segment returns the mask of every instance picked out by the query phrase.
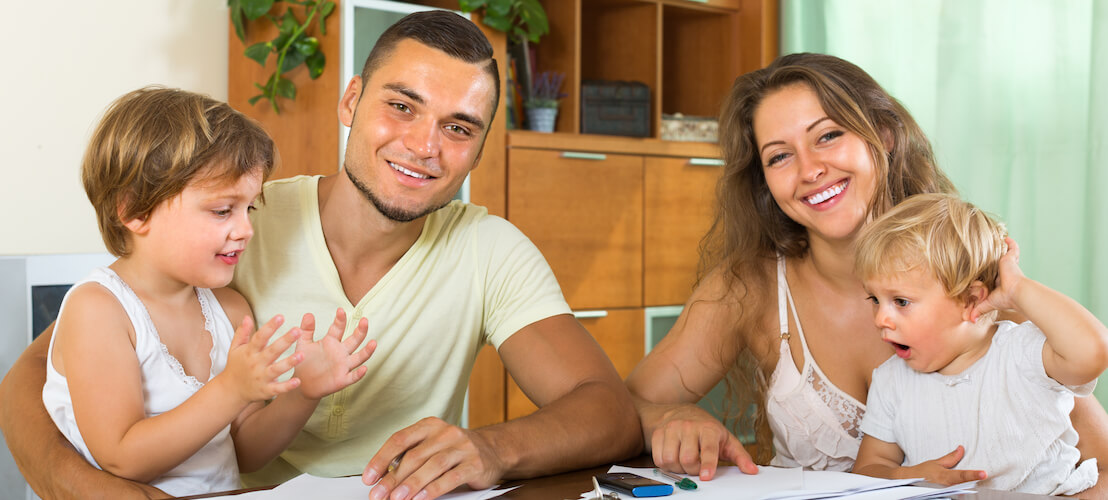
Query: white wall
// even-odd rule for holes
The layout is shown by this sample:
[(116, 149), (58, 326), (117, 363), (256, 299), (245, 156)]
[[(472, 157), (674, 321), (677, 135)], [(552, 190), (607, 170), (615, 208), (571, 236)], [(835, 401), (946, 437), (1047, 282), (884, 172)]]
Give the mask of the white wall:
[(3, 2), (7, 23), (5, 62), (0, 84), (0, 169), (0, 255), (104, 252), (92, 209), (80, 185), (79, 166), (89, 136), (106, 105), (123, 93), (150, 84), (161, 84), (203, 93), (224, 101), (227, 96), (228, 11), (225, 0), (64, 0), (47, 4), (36, 2)]

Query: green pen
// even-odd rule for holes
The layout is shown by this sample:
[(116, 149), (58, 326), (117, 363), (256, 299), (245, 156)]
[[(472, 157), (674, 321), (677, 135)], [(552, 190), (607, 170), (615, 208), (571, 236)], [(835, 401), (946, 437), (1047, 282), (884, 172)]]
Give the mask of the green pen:
[(662, 475), (674, 481), (675, 481), (675, 486), (683, 490), (696, 490), (698, 487), (696, 483), (690, 479), (679, 476), (657, 468), (653, 469), (656, 474)]

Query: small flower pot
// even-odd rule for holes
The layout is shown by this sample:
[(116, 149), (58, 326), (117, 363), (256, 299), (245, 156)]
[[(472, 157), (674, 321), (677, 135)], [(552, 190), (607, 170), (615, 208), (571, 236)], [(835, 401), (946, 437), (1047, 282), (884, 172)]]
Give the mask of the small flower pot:
[(558, 110), (557, 108), (547, 108), (533, 107), (526, 110), (528, 118), (529, 129), (533, 131), (544, 132), (553, 132), (556, 117)]

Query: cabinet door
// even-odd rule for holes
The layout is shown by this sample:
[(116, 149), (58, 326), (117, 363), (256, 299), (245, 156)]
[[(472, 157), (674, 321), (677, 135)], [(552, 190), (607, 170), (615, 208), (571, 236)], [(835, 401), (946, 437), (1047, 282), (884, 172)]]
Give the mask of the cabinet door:
[(714, 216), (716, 182), (723, 171), (718, 160), (677, 158), (647, 157), (645, 161), (645, 189), (644, 302), (646, 306), (675, 305), (684, 304), (691, 293), (695, 281), (699, 258), (699, 244), (711, 226)]
[[(644, 310), (640, 308), (596, 311), (575, 311), (581, 324), (586, 328), (612, 361), (621, 378), (625, 379), (643, 357), (645, 341), (644, 332)], [(513, 419), (535, 412), (536, 407), (509, 375), (507, 387), (507, 419)]]
[(508, 219), (533, 241), (548, 261), (570, 306), (576, 310), (642, 306), (643, 160), (641, 156), (606, 154), (577, 154), (554, 151), (514, 148), (509, 151), (509, 172)]

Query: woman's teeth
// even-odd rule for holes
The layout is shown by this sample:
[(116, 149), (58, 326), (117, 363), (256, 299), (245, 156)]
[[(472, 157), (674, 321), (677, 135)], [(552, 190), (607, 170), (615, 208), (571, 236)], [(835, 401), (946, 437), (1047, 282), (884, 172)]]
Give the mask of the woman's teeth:
[(832, 186), (825, 190), (809, 197), (806, 200), (809, 204), (814, 205), (821, 203), (842, 192), (848, 182), (844, 181)]

